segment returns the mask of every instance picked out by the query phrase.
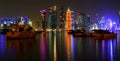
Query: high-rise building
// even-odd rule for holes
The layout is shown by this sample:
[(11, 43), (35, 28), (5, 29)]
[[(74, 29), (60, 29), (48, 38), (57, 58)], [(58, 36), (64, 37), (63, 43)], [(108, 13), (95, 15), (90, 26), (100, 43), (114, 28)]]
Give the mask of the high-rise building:
[(75, 11), (71, 11), (72, 17), (72, 29), (76, 29), (76, 25), (75, 18)]
[(119, 9), (119, 13), (118, 18), (119, 16), (118, 23), (119, 28), (120, 26), (120, 11)]
[(65, 28), (65, 26), (66, 14), (65, 10), (63, 6), (62, 5), (59, 11), (60, 11), (60, 17), (59, 15), (60, 20), (59, 24), (60, 22), (59, 27), (61, 28)]
[(28, 17), (27, 16), (25, 17), (20, 16), (16, 17), (6, 17), (0, 18), (0, 24), (2, 27), (7, 26), (11, 26), (9, 25), (14, 24), (23, 25), (28, 24)]
[(49, 28), (55, 29), (57, 26), (57, 17), (56, 6), (53, 6), (49, 8), (49, 13), (48, 20), (49, 18), (48, 27), (49, 25), (48, 29)]
[(71, 30), (72, 28), (72, 14), (70, 9), (69, 8), (66, 12), (66, 30)]
[(80, 13), (77, 13), (77, 18), (76, 18), (78, 26), (77, 28), (80, 29), (83, 27), (85, 27), (86, 24), (84, 23), (86, 23), (85, 20), (84, 14)]
[(41, 14), (42, 26), (43, 29), (47, 28), (46, 27), (46, 10), (41, 10), (40, 12)]
[(105, 17), (102, 17), (100, 21), (98, 22), (99, 26), (100, 29), (104, 29), (105, 27)]
[(90, 26), (91, 23), (90, 16), (85, 14), (86, 13), (77, 13), (77, 18), (76, 19), (77, 25), (77, 29), (78, 29), (86, 31), (86, 30), (89, 31), (91, 24)]
[(87, 30), (90, 31), (91, 25), (92, 25), (91, 18), (89, 14), (87, 14), (86, 21)]

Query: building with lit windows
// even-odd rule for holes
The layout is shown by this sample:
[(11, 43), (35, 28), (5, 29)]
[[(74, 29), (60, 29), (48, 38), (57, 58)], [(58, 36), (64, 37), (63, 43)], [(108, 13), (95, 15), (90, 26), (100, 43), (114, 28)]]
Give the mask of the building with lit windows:
[(120, 11), (119, 9), (118, 21), (118, 26), (120, 29)]
[(0, 18), (0, 23), (1, 27), (4, 27), (12, 25), (10, 24), (14, 24), (23, 25), (28, 24), (29, 20), (29, 17), (25, 16), (27, 17), (23, 17), (19, 16), (21, 17), (6, 17)]
[(70, 9), (69, 8), (66, 12), (66, 30), (71, 30), (72, 28), (72, 14)]
[(89, 32), (92, 25), (92, 23), (91, 18), (89, 14), (87, 14), (86, 19), (86, 23), (87, 29)]
[(54, 29), (57, 28), (57, 17), (56, 6), (52, 6), (51, 8), (50, 6), (48, 13), (49, 11), (48, 16), (48, 21), (49, 19), (48, 24), (48, 28)]
[(60, 24), (59, 27), (61, 28), (65, 28), (66, 15), (66, 12), (63, 6), (62, 5), (59, 11), (60, 11), (60, 17), (59, 15), (60, 20)]
[(81, 29), (82, 27), (86, 27), (86, 23), (85, 14), (83, 13), (77, 13), (77, 18), (76, 18), (78, 26), (77, 29)]
[(72, 29), (75, 30), (76, 28), (75, 16), (75, 11), (71, 11), (72, 17)]
[(41, 10), (40, 12), (41, 16), (40, 14), (42, 22), (42, 28), (45, 29), (47, 25), (46, 18), (46, 12), (48, 11), (44, 10)]

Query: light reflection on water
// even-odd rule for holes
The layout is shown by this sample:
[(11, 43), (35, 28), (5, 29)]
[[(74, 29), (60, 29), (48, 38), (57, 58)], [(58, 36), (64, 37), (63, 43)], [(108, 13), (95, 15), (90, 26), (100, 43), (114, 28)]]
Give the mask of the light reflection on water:
[(57, 61), (57, 56), (56, 45), (56, 32), (54, 30), (54, 36), (55, 34), (54, 39), (54, 61)]
[(120, 61), (120, 39), (119, 34), (117, 38), (118, 39), (100, 39), (85, 37), (81, 37), (77, 38), (70, 35), (65, 31), (51, 31), (47, 32), (42, 32), (41, 34), (37, 35), (37, 39), (25, 39), (7, 40), (5, 39), (5, 35), (0, 35), (0, 61), (10, 60), (13, 61)]
[(45, 32), (41, 34), (41, 38), (40, 43), (41, 41), (40, 45), (41, 49), (40, 47), (41, 53), (40, 55), (42, 56), (40, 56), (41, 60), (42, 61), (46, 61), (46, 33)]
[(0, 35), (0, 50), (1, 50), (0, 54), (2, 57), (1, 56), (2, 60), (3, 61), (4, 61), (4, 56), (5, 44), (5, 38), (4, 40), (5, 36), (4, 35)]
[(71, 61), (72, 57), (71, 52), (72, 54), (72, 38), (71, 40), (72, 35), (69, 35), (67, 32), (66, 35), (66, 52), (67, 60), (65, 61)]

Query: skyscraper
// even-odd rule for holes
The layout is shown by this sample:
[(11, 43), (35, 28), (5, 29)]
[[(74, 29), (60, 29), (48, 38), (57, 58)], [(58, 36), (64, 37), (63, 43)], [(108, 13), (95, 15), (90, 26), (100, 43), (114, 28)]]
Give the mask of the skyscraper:
[(66, 15), (65, 10), (63, 6), (62, 5), (59, 11), (60, 11), (60, 17), (59, 15), (60, 21), (60, 26), (59, 24), (60, 28), (64, 28), (65, 26)]
[(66, 30), (71, 30), (72, 28), (72, 14), (70, 9), (69, 8), (66, 12)]
[(47, 28), (46, 27), (46, 10), (41, 10), (40, 12), (41, 14), (42, 26), (43, 29)]
[(49, 26), (48, 28), (50, 28), (55, 29), (57, 26), (57, 17), (56, 6), (53, 6), (49, 8), (49, 24), (48, 22)]
[(119, 28), (120, 26), (120, 11), (119, 9), (119, 13), (118, 18), (119, 16), (118, 23)]
[(90, 15), (88, 14), (86, 18), (86, 22), (87, 30), (90, 31), (91, 25), (92, 24)]

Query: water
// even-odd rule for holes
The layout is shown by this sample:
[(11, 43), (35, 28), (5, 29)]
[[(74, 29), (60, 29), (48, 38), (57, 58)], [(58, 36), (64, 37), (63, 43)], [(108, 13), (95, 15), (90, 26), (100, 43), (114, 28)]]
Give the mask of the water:
[(80, 38), (76, 38), (71, 35), (67, 34), (66, 31), (51, 31), (47, 32), (42, 32), (42, 33), (37, 35), (36, 38), (37, 39), (21, 39), (7, 40), (5, 35), (0, 35), (0, 61), (120, 61), (120, 39), (119, 34), (117, 38), (113, 39), (109, 39), (105, 40), (101, 39), (98, 40), (93, 38), (86, 37)]

